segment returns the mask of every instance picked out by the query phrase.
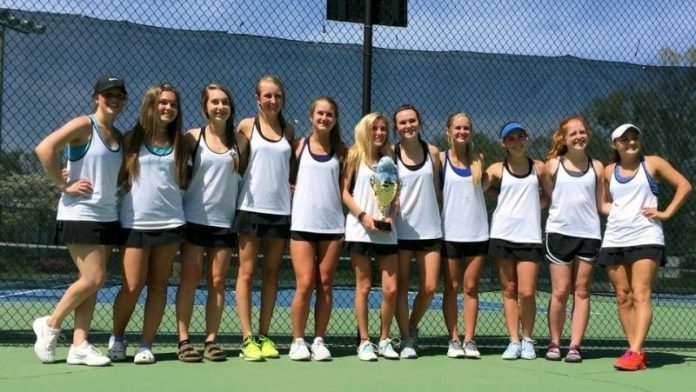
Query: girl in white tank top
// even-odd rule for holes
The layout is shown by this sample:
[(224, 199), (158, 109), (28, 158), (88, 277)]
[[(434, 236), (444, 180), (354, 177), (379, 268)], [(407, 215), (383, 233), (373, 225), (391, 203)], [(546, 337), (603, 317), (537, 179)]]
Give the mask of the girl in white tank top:
[[(605, 168), (604, 179), (609, 191), (605, 193), (607, 203), (611, 203), (604, 240), (598, 262), (606, 265), (608, 276), (616, 291), (619, 319), (628, 339), (628, 350), (613, 364), (618, 370), (639, 370), (647, 367), (646, 355), (643, 348), (652, 320), (652, 305), (650, 299), (660, 256), (664, 257), (664, 241), (660, 222), (671, 218), (686, 201), (692, 187), (688, 180), (664, 159), (656, 155), (641, 156), (641, 130), (631, 124), (624, 124), (615, 129), (611, 135), (614, 152), (614, 161)], [(657, 181), (663, 181), (675, 188), (674, 195), (665, 208), (660, 210), (657, 201)], [(647, 284), (632, 285), (636, 281)], [(636, 301), (641, 298), (648, 300)]]
[[(488, 177), (483, 170), (483, 156), (474, 149), (473, 138), (473, 124), (470, 116), (462, 111), (451, 115), (447, 119), (445, 132), (451, 148), (439, 154), (442, 163), (443, 199), (442, 220), (444, 252), (451, 248), (462, 249), (463, 253), (445, 254), (443, 303), (442, 308), (449, 337), (447, 356), (454, 358), (466, 357), (479, 359), (480, 355), (474, 340), (478, 314), (479, 300), (478, 290), (480, 278), (484, 267), (484, 258), (488, 248), (489, 230), (484, 194), (489, 185)], [(460, 343), (458, 327), (457, 291), (455, 287), (461, 287), (464, 295), (463, 321), (464, 329), (464, 340)]]
[[(340, 119), (338, 105), (331, 97), (321, 96), (311, 102), (309, 114), (312, 129), (310, 137), (298, 140), (294, 149), (298, 162), (297, 179), (293, 199), (290, 253), (296, 278), (296, 290), (292, 305), (293, 342), (289, 354), (291, 360), (331, 360), (331, 354), (324, 342), (332, 307), (332, 293), (333, 279), (342, 248), (344, 229), (344, 220), (340, 189), (340, 169), (345, 156), (346, 148), (341, 139)], [(314, 340), (310, 346), (311, 352), (304, 340), (304, 333), (309, 313), (310, 299), (316, 287), (314, 322)], [(315, 276), (320, 277), (315, 282)]]
[(171, 272), (174, 257), (179, 248), (184, 221), (182, 194), (187, 184), (187, 163), (189, 154), (182, 132), (182, 118), (179, 93), (170, 83), (163, 83), (149, 88), (144, 96), (138, 121), (133, 130), (124, 137), (124, 163), (121, 173), (120, 180), (127, 193), (124, 197), (121, 215), (125, 222), (125, 242), (122, 253), (123, 282), (114, 304), (114, 324), (108, 355), (114, 360), (125, 360), (125, 331), (143, 287), (147, 282), (148, 288), (142, 334), (134, 358), (134, 363), (152, 363), (156, 360), (151, 349), (164, 312), (168, 282)]
[[(88, 335), (94, 309), (93, 304), (107, 274), (106, 268), (119, 232), (117, 205), (117, 177), (122, 157), (121, 138), (113, 123), (124, 108), (126, 93), (124, 80), (112, 75), (104, 75), (97, 80), (93, 94), (95, 113), (74, 118), (42, 140), (35, 151), (49, 179), (59, 187), (62, 193), (58, 209), (58, 224), (70, 225), (77, 231), (88, 230), (72, 239), (65, 238), (70, 255), (76, 255), (75, 264), (79, 272), (79, 278), (69, 286), (50, 315), (41, 317), (34, 321), (32, 327), (37, 336), (35, 351), (39, 359), (45, 363), (55, 362), (55, 349), (63, 321), (74, 310), (75, 323), (72, 344), (67, 359), (67, 364), (83, 364), (91, 366), (105, 366), (111, 361), (88, 343)], [(82, 150), (69, 162), (67, 179), (62, 177), (57, 154), (65, 148)], [(91, 238), (89, 242), (78, 237), (96, 232), (98, 238)]]
[[(487, 170), (491, 183), (499, 187), (497, 205), (492, 217), (490, 252), (494, 259), (500, 280), (503, 297), (503, 305), (510, 342), (502, 357), (506, 359), (532, 359), (536, 357), (532, 336), (536, 313), (536, 286), (539, 264), (542, 256), (540, 211), (541, 205), (538, 176), (544, 174), (544, 166), (542, 162), (533, 160), (527, 156), (528, 133), (519, 123), (512, 122), (503, 126), (500, 133), (501, 145), (507, 150), (507, 158), (503, 161), (494, 163)], [(521, 324), (522, 336), (518, 333)]]
[[(420, 321), (429, 307), (438, 284), (439, 277), (441, 240), (442, 236), (439, 209), (440, 192), (439, 173), (439, 151), (436, 147), (426, 143), (420, 138), (421, 124), (420, 114), (414, 106), (406, 104), (396, 108), (393, 117), (395, 131), (400, 140), (395, 149), (395, 155), (401, 187), (399, 195), (399, 210), (397, 214), (395, 226), (399, 241), (399, 266), (398, 299), (396, 317), (401, 336), (401, 358), (417, 358), (415, 341), (411, 331), (416, 331)], [(409, 318), (408, 295), (411, 279), (410, 268), (412, 258), (415, 258), (421, 283), (413, 303), (413, 308)]]
[[(243, 341), (241, 354), (247, 361), (259, 361), (266, 357), (279, 357), (274, 343), (268, 336), (277, 293), (278, 273), (289, 231), (291, 208), (290, 202), (291, 146), (289, 142), (294, 140), (294, 129), (283, 119), (282, 112), (285, 101), (285, 90), (281, 80), (274, 76), (264, 76), (256, 82), (256, 102), (259, 109), (257, 118), (244, 118), (238, 126), (240, 152), (242, 157), (243, 176), (238, 201), (238, 214), (236, 218), (239, 242), (239, 268), (236, 283), (236, 299)], [(255, 266), (261, 246), (264, 250), (264, 274), (262, 278), (261, 307), (259, 318), (258, 336), (254, 337), (251, 324), (251, 298)]]
[[(583, 117), (571, 116), (562, 120), (558, 128), (551, 137), (552, 145), (547, 157), (546, 170), (543, 183), (546, 194), (551, 195), (551, 204), (546, 225), (546, 245), (552, 289), (548, 314), (550, 333), (550, 343), (545, 358), (552, 360), (562, 360), (561, 341), (569, 293), (573, 292), (572, 322), (569, 348), (566, 358), (566, 362), (578, 362), (582, 360), (580, 348), (590, 314), (590, 290), (594, 261), (587, 258), (586, 252), (597, 253), (601, 239), (599, 215), (598, 211), (602, 208), (603, 180), (603, 165), (598, 160), (592, 159), (585, 153), (592, 135), (591, 131)], [(567, 251), (569, 260), (552, 260), (551, 258), (564, 257)], [(556, 249), (564, 251), (564, 255), (560, 256), (553, 253)], [(551, 243), (554, 239), (559, 239), (557, 244)], [(573, 245), (575, 249), (564, 249)]]
[[(176, 298), (176, 310), (179, 340), (178, 357), (185, 361), (200, 361), (204, 358), (215, 361), (225, 360), (225, 354), (216, 341), (225, 304), (225, 286), (236, 237), (232, 231), (239, 185), (239, 157), (234, 126), (235, 107), (231, 91), (219, 84), (209, 84), (202, 90), (201, 107), (208, 124), (202, 128), (190, 130), (185, 136), (187, 146), (191, 149), (193, 162), (191, 180), (184, 197), (184, 208), (187, 224), (187, 241), (181, 246), (181, 276)], [(203, 264), (206, 260), (207, 254), (207, 295), (212, 306), (206, 306), (206, 331), (203, 355), (195, 349), (189, 340), (189, 327), (192, 317), (194, 297), (199, 282)]]
[[(382, 275), (382, 285), (383, 295), (381, 307), (381, 325), (379, 351), (387, 357), (398, 358), (390, 339), (390, 329), (397, 302), (397, 278), (396, 273), (398, 266), (396, 233), (393, 226), (391, 232), (379, 231), (374, 224), (379, 213), (370, 184), (370, 178), (373, 173), (370, 166), (378, 162), (381, 156), (392, 156), (392, 149), (389, 143), (389, 132), (386, 117), (379, 113), (372, 113), (363, 117), (355, 128), (355, 143), (349, 150), (341, 185), (343, 202), (349, 212), (346, 218), (346, 240), (351, 250), (351, 258), (356, 275), (355, 311), (357, 320), (360, 342), (357, 350), (359, 359), (369, 361), (377, 359), (369, 340), (368, 327), (368, 298), (372, 281), (372, 272), (371, 257), (374, 256)], [(398, 197), (395, 198), (388, 210), (387, 221), (394, 222), (398, 205)]]

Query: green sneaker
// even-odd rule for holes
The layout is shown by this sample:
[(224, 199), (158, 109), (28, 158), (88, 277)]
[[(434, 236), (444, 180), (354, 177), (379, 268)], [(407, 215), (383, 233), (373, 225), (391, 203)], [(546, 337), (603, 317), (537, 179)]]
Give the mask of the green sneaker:
[(261, 355), (265, 358), (279, 358), (280, 356), (278, 351), (275, 346), (275, 343), (269, 338), (265, 336), (261, 335), (259, 338)]
[(250, 335), (244, 340), (242, 344), (241, 349), (239, 356), (243, 358), (247, 361), (264, 361), (264, 356), (262, 353), (261, 345), (258, 343), (254, 337)]

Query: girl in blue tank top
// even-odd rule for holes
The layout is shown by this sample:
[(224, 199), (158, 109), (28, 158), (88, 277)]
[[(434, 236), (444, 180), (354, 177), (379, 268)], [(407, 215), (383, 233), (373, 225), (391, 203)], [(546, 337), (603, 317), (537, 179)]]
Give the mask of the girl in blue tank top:
[[(58, 186), (62, 193), (56, 232), (57, 239), (66, 244), (79, 272), (79, 278), (69, 286), (50, 316), (35, 319), (33, 329), (37, 336), (35, 351), (40, 360), (45, 363), (55, 362), (55, 348), (63, 321), (73, 310), (75, 323), (72, 343), (66, 363), (93, 366), (104, 366), (110, 363), (109, 359), (88, 343), (88, 335), (96, 301), (97, 292), (105, 281), (107, 273), (107, 263), (111, 257), (113, 246), (117, 244), (120, 229), (116, 202), (118, 170), (122, 155), (120, 135), (114, 126), (114, 121), (124, 108), (126, 96), (125, 84), (121, 78), (111, 75), (104, 75), (97, 80), (93, 95), (95, 110), (93, 115), (77, 117), (46, 137), (36, 148), (36, 153), (50, 180)], [(68, 146), (68, 176), (64, 179), (57, 161), (57, 154)]]
[[(598, 264), (606, 266), (607, 275), (616, 293), (619, 318), (627, 339), (628, 349), (614, 363), (615, 369), (632, 371), (646, 369), (647, 359), (644, 349), (645, 340), (651, 325), (653, 314), (651, 299), (656, 272), (665, 259), (664, 239), (661, 222), (673, 217), (684, 204), (692, 190), (690, 182), (666, 160), (656, 155), (642, 156), (642, 131), (633, 124), (623, 124), (613, 131), (611, 137), (614, 159), (605, 167), (604, 178), (606, 189), (604, 202), (612, 204), (607, 208), (609, 214)], [(657, 181), (663, 181), (675, 188), (674, 195), (665, 208), (659, 208), (657, 197)]]
[(123, 283), (115, 299), (113, 314), (113, 328), (108, 354), (112, 360), (121, 361), (126, 359), (125, 331), (143, 287), (148, 286), (142, 331), (140, 342), (134, 353), (134, 364), (147, 364), (155, 362), (152, 346), (163, 315), (166, 302), (167, 286), (174, 258), (182, 240), (182, 231), (185, 224), (182, 203), (182, 190), (187, 186), (187, 164), (189, 153), (182, 132), (182, 115), (180, 109), (180, 95), (171, 84), (166, 83), (148, 88), (143, 99), (137, 124), (124, 138), (125, 152), (120, 182), (125, 192), (120, 213), (123, 229), (122, 268)]

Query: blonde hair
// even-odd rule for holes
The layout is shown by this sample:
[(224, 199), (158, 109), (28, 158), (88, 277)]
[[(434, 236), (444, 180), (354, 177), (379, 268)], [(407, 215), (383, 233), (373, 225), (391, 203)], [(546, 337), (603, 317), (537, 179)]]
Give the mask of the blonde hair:
[(380, 156), (388, 156), (392, 155), (392, 147), (389, 141), (389, 131), (387, 118), (383, 113), (374, 112), (364, 116), (355, 127), (355, 141), (348, 151), (347, 161), (346, 165), (347, 169), (355, 171), (360, 163), (364, 162), (369, 164), (376, 163), (371, 154), (373, 141), (372, 138), (372, 129), (373, 125), (377, 120), (381, 119), (385, 122), (387, 135), (386, 135), (384, 144), (379, 151)]
[(587, 133), (588, 144), (593, 135), (589, 125), (583, 117), (577, 115), (573, 115), (564, 118), (560, 123), (558, 127), (552, 135), (551, 138), (551, 147), (547, 155), (546, 159), (556, 158), (566, 153), (568, 149), (565, 144), (566, 128), (567, 124), (573, 120), (580, 121), (583, 125)]
[[(483, 164), (480, 153), (474, 148), (473, 138), (473, 123), (470, 116), (464, 112), (458, 112), (450, 115), (447, 119), (445, 130), (449, 146), (452, 147), (453, 145), (450, 134), (450, 128), (455, 118), (461, 116), (465, 118), (469, 121), (471, 129), (471, 133), (466, 144), (465, 151), (465, 157), (461, 157), (457, 156), (458, 160), (463, 161), (464, 159), (468, 160), (470, 169), (472, 174), (472, 181), (474, 185), (480, 184), (483, 173)], [(451, 148), (455, 155), (458, 153), (455, 148)]]

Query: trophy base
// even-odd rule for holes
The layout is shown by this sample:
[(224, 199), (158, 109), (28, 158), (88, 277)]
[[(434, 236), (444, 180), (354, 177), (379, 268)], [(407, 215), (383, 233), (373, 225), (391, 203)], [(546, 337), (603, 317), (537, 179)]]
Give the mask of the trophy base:
[(385, 231), (389, 232), (392, 230), (392, 226), (391, 222), (380, 220), (375, 220), (374, 223), (375, 228), (376, 228), (381, 231)]

